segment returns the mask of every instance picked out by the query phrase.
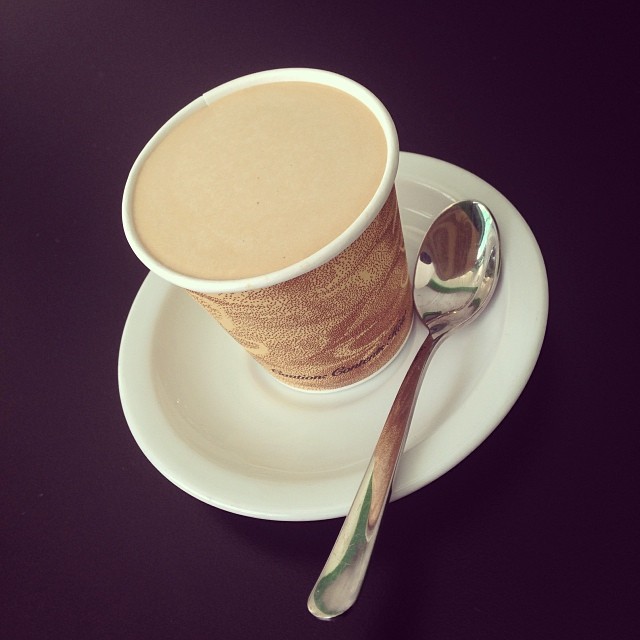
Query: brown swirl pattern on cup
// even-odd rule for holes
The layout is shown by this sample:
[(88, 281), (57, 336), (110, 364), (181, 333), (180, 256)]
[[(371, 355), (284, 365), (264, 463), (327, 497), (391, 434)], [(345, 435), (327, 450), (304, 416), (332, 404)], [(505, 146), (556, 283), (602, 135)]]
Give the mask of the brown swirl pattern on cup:
[(275, 377), (289, 386), (309, 390), (330, 390), (352, 385), (369, 377), (390, 361), (404, 343), (412, 323), (412, 296), (396, 195), (394, 188), (380, 213), (358, 239), (343, 252), (328, 262), (301, 276), (274, 286), (246, 292), (215, 294), (189, 292), (221, 325), (238, 342), (264, 367)]

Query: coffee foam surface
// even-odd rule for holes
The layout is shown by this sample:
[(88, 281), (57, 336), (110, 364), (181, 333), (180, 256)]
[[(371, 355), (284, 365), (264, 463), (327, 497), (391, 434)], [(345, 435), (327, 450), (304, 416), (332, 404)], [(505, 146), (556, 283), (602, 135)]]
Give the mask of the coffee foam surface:
[(368, 108), (343, 91), (315, 83), (301, 82), (280, 82), (249, 87), (219, 99), (180, 122), (152, 150), (144, 162), (137, 179), (133, 200), (134, 224), (141, 241), (156, 259), (178, 272), (194, 277), (217, 280), (245, 278), (276, 271), (310, 256), (346, 230), (369, 203), (382, 179), (386, 160), (386, 142), (382, 128)]

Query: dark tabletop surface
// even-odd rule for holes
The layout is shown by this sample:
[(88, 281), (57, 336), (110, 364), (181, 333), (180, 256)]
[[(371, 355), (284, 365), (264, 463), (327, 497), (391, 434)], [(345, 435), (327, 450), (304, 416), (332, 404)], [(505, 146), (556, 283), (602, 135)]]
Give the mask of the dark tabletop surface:
[[(638, 37), (631, 11), (615, 1), (581, 8), (576, 3), (340, 2), (63, 1), (0, 1), (0, 90), (1, 94), (0, 465), (0, 635), (4, 638), (293, 638), (561, 639), (638, 637), (640, 568), (638, 517), (637, 325), (632, 264), (638, 239)], [(146, 141), (175, 111), (208, 89), (245, 73), (283, 66), (319, 67), (342, 73), (364, 84), (381, 98), (397, 123), (401, 148), (439, 158), (474, 172), (503, 193), (521, 213), (538, 239), (548, 272), (550, 303), (545, 343), (530, 381), (506, 418), (476, 451), (437, 481), (389, 506), (364, 588), (354, 610), (331, 623), (316, 621), (306, 610), (306, 598), (341, 524), (339, 519), (310, 522), (275, 522), (239, 516), (208, 506), (176, 488), (147, 461), (132, 437), (120, 406), (117, 376), (118, 350), (127, 313), (147, 272), (128, 247), (121, 226), (121, 195), (130, 166)]]

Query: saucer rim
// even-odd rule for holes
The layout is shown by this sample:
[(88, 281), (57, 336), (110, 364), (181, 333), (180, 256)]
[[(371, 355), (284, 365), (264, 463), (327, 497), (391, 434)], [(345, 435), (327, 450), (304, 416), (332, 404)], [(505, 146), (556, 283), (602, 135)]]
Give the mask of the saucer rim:
[[(499, 424), (521, 394), (537, 362), (545, 333), (548, 309), (548, 287), (543, 258), (534, 235), (520, 214), (505, 197), (483, 180), (465, 170), (444, 161), (413, 153), (401, 152), (399, 181), (414, 181), (442, 191), (450, 199), (465, 199), (459, 190), (473, 188), (473, 198), (484, 201), (496, 215), (503, 239), (507, 241), (504, 253), (508, 265), (502, 279), (508, 283), (518, 272), (518, 261), (509, 264), (509, 255), (516, 255), (524, 250), (528, 257), (529, 291), (525, 302), (522, 292), (508, 288), (510, 304), (518, 309), (528, 347), (515, 372), (510, 370), (509, 394), (491, 406), (490, 425), (457, 442), (447, 440), (446, 423), (432, 436), (404, 453), (390, 499), (397, 500), (423, 487), (450, 470), (470, 454)], [(135, 441), (152, 464), (174, 484), (189, 494), (213, 506), (238, 514), (262, 519), (295, 521), (320, 520), (344, 515), (351, 500), (339, 496), (333, 507), (313, 508), (313, 490), (332, 491), (332, 482), (328, 479), (319, 490), (310, 486), (307, 504), (276, 511), (249, 505), (241, 499), (232, 503), (221, 501), (215, 494), (215, 487), (194, 487), (188, 478), (175, 473), (176, 466), (167, 462), (166, 453), (173, 444), (171, 435), (157, 430), (150, 430), (144, 426), (166, 418), (159, 405), (153, 386), (142, 380), (132, 380), (130, 368), (132, 343), (138, 342), (135, 348), (139, 351), (151, 346), (151, 338), (135, 325), (142, 310), (144, 293), (159, 295), (174, 287), (150, 273), (143, 283), (133, 303), (123, 332), (118, 363), (118, 379), (123, 412)], [(490, 370), (484, 374), (483, 386), (498, 397), (505, 392), (500, 388), (501, 374), (491, 378)], [(199, 452), (185, 448), (176, 451), (174, 446), (172, 454), (183, 468), (189, 468), (190, 456), (202, 457)], [(433, 455), (444, 442), (448, 454), (434, 465)], [(534, 301), (537, 313), (523, 314), (530, 300)], [(133, 405), (145, 407), (141, 425), (140, 413)], [(450, 186), (453, 181), (457, 186), (458, 192)]]

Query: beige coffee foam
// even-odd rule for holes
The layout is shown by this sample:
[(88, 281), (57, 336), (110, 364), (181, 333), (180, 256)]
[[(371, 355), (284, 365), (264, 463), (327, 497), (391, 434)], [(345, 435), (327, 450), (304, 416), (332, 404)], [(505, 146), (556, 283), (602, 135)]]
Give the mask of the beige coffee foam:
[(218, 294), (189, 293), (264, 367), (275, 377), (290, 386), (308, 390), (331, 390), (351, 385), (366, 379), (390, 361), (404, 343), (412, 323), (412, 296), (395, 188), (379, 214), (359, 238), (343, 252), (328, 262), (305, 274), (284, 283), (253, 291)]
[(252, 86), (222, 97), (176, 124), (151, 150), (137, 174), (132, 211), (136, 232), (145, 248), (158, 262), (183, 275), (209, 280), (242, 279), (277, 271), (307, 258), (341, 235), (367, 206), (382, 181), (386, 164), (387, 144), (383, 128), (368, 107), (348, 93), (323, 84), (307, 82), (277, 82)]

